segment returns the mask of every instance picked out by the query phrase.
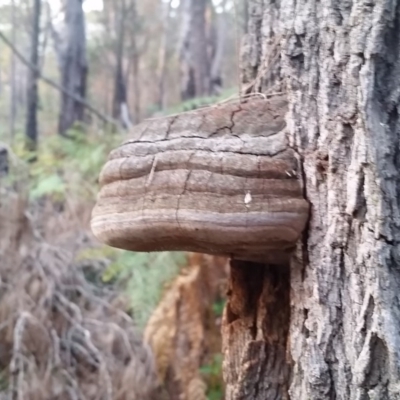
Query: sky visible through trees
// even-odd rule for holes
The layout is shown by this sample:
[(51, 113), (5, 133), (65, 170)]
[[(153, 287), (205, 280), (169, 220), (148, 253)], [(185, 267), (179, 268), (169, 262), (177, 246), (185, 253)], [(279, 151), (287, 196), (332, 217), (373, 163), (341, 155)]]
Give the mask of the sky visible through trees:
[[(237, 94), (238, 70), (238, 38), (245, 25), (244, 0), (222, 0), (191, 2), (180, 0), (86, 0), (82, 2), (74, 0), (41, 0), (38, 37), (38, 57), (36, 62), (29, 50), (32, 40), (33, 3), (16, 0), (0, 0), (0, 25), (3, 38), (0, 43), (2, 54), (0, 58), (0, 88), (3, 94), (0, 106), (0, 115), (12, 121), (0, 127), (0, 137), (14, 136), (23, 130), (26, 113), (26, 98), (30, 84), (27, 79), (38, 79), (37, 111), (40, 115), (38, 122), (38, 137), (56, 131), (63, 134), (79, 120), (88, 126), (99, 120), (108, 123), (112, 120), (124, 129), (158, 113), (174, 112), (180, 103), (198, 98), (222, 96)], [(201, 103), (182, 106), (191, 108), (196, 107)], [(32, 68), (39, 73), (27, 74)], [(240, 29), (226, 29), (237, 25)], [(76, 70), (82, 75), (78, 80)]]

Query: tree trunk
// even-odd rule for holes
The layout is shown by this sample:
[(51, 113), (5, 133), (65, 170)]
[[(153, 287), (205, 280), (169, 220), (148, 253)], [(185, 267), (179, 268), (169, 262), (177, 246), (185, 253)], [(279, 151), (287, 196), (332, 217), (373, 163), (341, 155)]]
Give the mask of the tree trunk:
[(169, 36), (171, 15), (172, 4), (172, 0), (169, 0), (167, 4), (161, 2), (162, 9), (163, 13), (162, 22), (162, 32), (160, 49), (159, 54), (158, 81), (158, 95), (157, 104), (160, 111), (165, 109), (166, 105), (166, 99), (165, 86), (166, 82), (168, 65), (169, 53)]
[(248, 33), (249, 15), (249, 0), (242, 0), (243, 17), (243, 31), (246, 35)]
[(183, 0), (182, 46), (180, 50), (182, 79), (181, 77), (181, 94), (182, 100), (187, 100), (196, 97), (206, 96), (210, 94), (210, 61), (207, 47), (206, 24), (206, 16), (207, 0)]
[(210, 94), (215, 95), (220, 95), (223, 86), (222, 75), (222, 63), (223, 59), (227, 28), (226, 19), (226, 6), (227, 0), (223, 0), (218, 6), (223, 11), (218, 13), (215, 9), (215, 5), (211, 4), (213, 8), (212, 25), (211, 29), (212, 33), (210, 37), (212, 52), (210, 59), (211, 63), (210, 68)]
[(182, 101), (195, 97), (195, 90), (194, 75), (192, 65), (190, 50), (190, 41), (189, 41), (191, 25), (191, 4), (192, 0), (182, 0), (180, 4), (181, 4), (182, 21), (181, 25), (180, 42), (179, 54), (180, 58), (180, 75), (181, 97)]
[(194, 77), (196, 93), (196, 96), (205, 96), (210, 94), (210, 67), (209, 56), (207, 50), (206, 23), (205, 17), (207, 5), (207, 0), (195, 0), (191, 2), (192, 28), (191, 26), (190, 46), (194, 69)]
[(35, 0), (32, 15), (32, 28), (31, 39), (30, 62), (37, 70), (31, 69), (30, 68), (29, 73), (27, 89), (27, 110), (25, 134), (26, 138), (26, 146), (29, 151), (35, 151), (37, 147), (37, 139), (38, 135), (37, 120), (38, 98), (38, 73), (37, 71), (39, 67), (39, 46), (40, 24), (41, 4), (41, 0)]
[(131, 5), (132, 9), (132, 17), (134, 25), (134, 31), (131, 37), (131, 49), (132, 71), (133, 82), (134, 104), (134, 122), (139, 123), (141, 119), (141, 96), (140, 73), (140, 61), (141, 51), (138, 47), (137, 39), (139, 28), (139, 21), (136, 4), (136, 0), (133, 0)]
[[(67, 0), (65, 19), (66, 19), (67, 41), (66, 49), (63, 55), (62, 68), (62, 81), (61, 86), (71, 93), (81, 98), (85, 99), (86, 91), (87, 66), (86, 51), (86, 43), (85, 20), (84, 13), (82, 7), (83, 0)], [(64, 136), (68, 129), (77, 121), (83, 121), (84, 117), (84, 107), (82, 103), (63, 93), (61, 100), (61, 105), (59, 121), (59, 133)]]
[(226, 399), (250, 399), (254, 400), (277, 399), (289, 399), (288, 393), (290, 372), (290, 361), (286, 359), (286, 345), (289, 328), (290, 314), (290, 265), (266, 265), (234, 260), (231, 263), (230, 280), (228, 292), (228, 302), (224, 314), (222, 334), (224, 343), (223, 350), (225, 356), (224, 365), (226, 388)]
[(123, 128), (126, 129), (130, 128), (132, 124), (130, 120), (129, 111), (127, 100), (127, 87), (126, 78), (123, 70), (124, 58), (126, 23), (128, 9), (125, 0), (118, 2), (115, 12), (115, 27), (117, 32), (116, 51), (115, 56), (116, 60), (116, 64), (114, 82), (113, 114), (114, 119), (120, 122)]
[(232, 266), (232, 288), (224, 319), (225, 376), (227, 381), (227, 399), (356, 400), (391, 400), (400, 398), (400, 311), (398, 306), (400, 289), (400, 120), (399, 97), (400, 50), (400, 2), (384, 0), (364, 1), (293, 0), (267, 1), (249, 0), (249, 28), (244, 49), (243, 81), (254, 91), (267, 91), (273, 87), (287, 92), (289, 101), (288, 137), (302, 164), (305, 197), (311, 204), (312, 210), (307, 230), (292, 259), (289, 275), (283, 267)]
[[(10, 71), (10, 113), (9, 122), (10, 136), (12, 142), (15, 136), (16, 126), (17, 111), (16, 86), (16, 57), (13, 52), (11, 56)], [(11, 39), (13, 43), (16, 43), (16, 29), (17, 31), (16, 22), (16, 9), (15, 0), (11, 0)]]

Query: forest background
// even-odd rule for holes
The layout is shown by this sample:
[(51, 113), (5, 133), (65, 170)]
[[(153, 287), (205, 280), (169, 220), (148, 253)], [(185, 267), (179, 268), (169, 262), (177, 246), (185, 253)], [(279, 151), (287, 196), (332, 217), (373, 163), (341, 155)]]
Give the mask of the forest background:
[[(2, 217), (11, 216), (10, 202), (15, 205), (15, 218), (2, 226), (2, 282), (21, 282), (18, 300), (12, 295), (19, 291), (6, 289), (1, 304), (7, 304), (7, 311), (0, 309), (1, 332), (9, 331), (3, 339), (5, 356), (1, 364), (2, 393), (19, 398), (45, 399), (57, 392), (60, 398), (73, 398), (72, 392), (84, 398), (98, 398), (103, 391), (111, 399), (150, 398), (155, 395), (127, 389), (134, 380), (132, 374), (140, 381), (139, 369), (150, 377), (149, 367), (157, 376), (147, 386), (170, 398), (178, 396), (183, 399), (223, 398), (219, 325), (224, 301), (225, 261), (178, 253), (138, 254), (115, 250), (101, 245), (94, 240), (88, 228), (90, 216), (97, 192), (98, 175), (111, 149), (123, 141), (132, 126), (145, 119), (193, 109), (234, 97), (238, 95), (240, 41), (247, 27), (246, 1), (220, 0), (102, 0), (1, 0), (0, 5), (0, 139), (3, 158), (0, 163), (7, 178), (2, 183), (3, 196)], [(66, 339), (71, 353), (71, 331), (79, 324), (96, 338), (92, 322), (97, 319), (99, 324), (116, 324), (117, 330), (110, 329), (109, 339), (99, 338), (80, 346), (97, 349), (97, 366), (92, 374), (107, 375), (106, 383), (93, 389), (88, 373), (82, 375), (60, 347), (52, 342), (53, 356), (48, 355), (45, 365), (62, 364), (64, 373), (62, 388), (53, 389), (57, 374), (49, 374), (36, 358), (37, 349), (30, 349), (24, 343), (35, 329), (25, 339), (22, 327), (29, 320), (40, 322), (48, 328), (48, 336), (63, 343)], [(43, 310), (44, 298), (30, 292), (37, 276), (36, 265), (43, 256), (45, 260), (40, 267), (48, 290), (34, 289), (57, 304), (60, 296), (68, 307), (83, 315), (77, 324), (64, 308), (60, 312), (66, 321), (62, 328)], [(180, 330), (198, 333), (186, 338), (194, 347), (187, 365), (176, 355), (182, 351), (182, 344), (158, 343), (155, 333), (161, 331), (168, 337)], [(71, 274), (91, 293), (92, 302), (82, 304), (73, 297), (63, 281), (72, 279)], [(194, 309), (177, 311), (175, 315), (166, 318), (166, 310), (193, 293), (197, 294), (197, 299), (188, 300)], [(149, 358), (155, 361), (139, 368), (134, 360), (142, 350), (144, 335)], [(122, 332), (132, 344), (119, 355), (109, 343), (120, 342)], [(67, 261), (59, 261), (58, 249), (68, 253)], [(176, 346), (165, 362), (165, 348)], [(131, 322), (121, 321), (116, 316), (121, 311)], [(160, 315), (172, 326), (160, 327)], [(29, 230), (29, 240), (19, 238)], [(52, 360), (58, 351), (61, 360)], [(220, 266), (216, 275), (212, 271), (216, 265)], [(135, 372), (125, 366), (135, 364)], [(110, 303), (115, 311), (109, 316)], [(33, 364), (39, 372), (32, 373)]]

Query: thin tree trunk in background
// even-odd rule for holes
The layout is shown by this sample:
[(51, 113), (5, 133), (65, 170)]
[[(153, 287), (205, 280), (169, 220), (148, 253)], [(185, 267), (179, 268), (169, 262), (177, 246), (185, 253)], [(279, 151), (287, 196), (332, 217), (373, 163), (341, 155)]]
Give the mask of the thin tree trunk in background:
[(116, 53), (115, 55), (116, 59), (116, 64), (114, 82), (113, 113), (114, 119), (119, 120), (125, 130), (131, 126), (127, 101), (127, 88), (126, 81), (123, 70), (126, 25), (127, 13), (128, 12), (125, 0), (122, 0), (117, 3), (118, 5), (115, 14), (115, 24), (117, 32)]
[(141, 92), (139, 72), (140, 70), (140, 55), (137, 47), (136, 38), (132, 38), (132, 53), (133, 61), (132, 59), (133, 85), (133, 91), (135, 100), (134, 103), (134, 122), (136, 123), (140, 122), (141, 118), (141, 108), (140, 104), (141, 98)]
[(206, 16), (207, 0), (184, 0), (182, 4), (182, 26), (180, 55), (181, 69), (181, 96), (182, 100), (187, 100), (196, 97), (206, 96), (210, 94), (211, 87), (210, 83), (211, 77), (210, 67), (211, 68), (208, 50), (208, 44), (206, 32)]
[(211, 39), (212, 51), (210, 74), (210, 94), (215, 95), (219, 95), (221, 92), (223, 84), (222, 77), (222, 66), (224, 51), (227, 28), (226, 21), (226, 5), (227, 1), (223, 0), (219, 6), (222, 11), (217, 13), (214, 5), (210, 6), (214, 8), (213, 13), (213, 23)]
[[(61, 86), (85, 100), (86, 95), (86, 82), (88, 69), (86, 55), (86, 42), (85, 19), (82, 7), (82, 0), (67, 0), (65, 17), (66, 21), (67, 39), (65, 54), (63, 54), (62, 77), (62, 81)], [(84, 107), (81, 102), (78, 102), (69, 96), (63, 94), (61, 100), (61, 104), (59, 120), (59, 133), (64, 136), (68, 129), (72, 127), (75, 122), (84, 120)]]
[(32, 15), (32, 25), (31, 44), (30, 63), (37, 69), (29, 69), (28, 73), (27, 104), (26, 126), (25, 130), (26, 142), (26, 146), (29, 151), (35, 151), (37, 147), (38, 131), (37, 121), (38, 99), (38, 81), (39, 59), (39, 44), (40, 26), (41, 4), (41, 0), (34, 0), (34, 5)]
[(210, 94), (210, 63), (207, 48), (206, 25), (206, 16), (207, 0), (192, 0), (191, 5), (191, 33), (189, 38), (191, 58), (193, 63), (192, 67), (194, 71), (195, 93), (197, 97), (202, 96), (206, 96)]
[(161, 43), (159, 55), (159, 70), (158, 74), (159, 78), (158, 90), (158, 98), (157, 102), (159, 111), (165, 108), (166, 97), (165, 99), (165, 87), (167, 75), (167, 65), (169, 56), (168, 46), (169, 48), (169, 40), (168, 35), (170, 27), (170, 19), (172, 0), (169, 0), (168, 5), (161, 1), (161, 6), (163, 10), (163, 31), (161, 39)]
[(184, 101), (188, 99), (196, 97), (194, 75), (190, 51), (190, 41), (191, 19), (191, 4), (193, 0), (182, 0), (181, 3), (181, 14), (182, 12), (181, 21), (180, 47), (179, 49), (181, 77), (181, 99)]
[(243, 13), (243, 30), (246, 35), (248, 33), (249, 15), (249, 0), (244, 0), (242, 1)]
[(13, 52), (26, 67), (31, 70), (36, 72), (38, 77), (44, 82), (56, 89), (64, 95), (69, 97), (80, 104), (86, 109), (93, 113), (99, 118), (106, 123), (113, 125), (118, 124), (112, 118), (104, 114), (95, 108), (89, 103), (78, 95), (74, 93), (59, 85), (59, 84), (45, 76), (42, 75), (41, 71), (37, 67), (30, 63), (8, 38), (0, 31), (0, 39), (4, 42), (10, 47)]
[[(16, 57), (13, 51), (11, 56), (10, 75), (10, 115), (9, 119), (10, 127), (9, 126), (11, 141), (15, 137), (17, 112), (16, 89)], [(15, 12), (16, 14), (15, 0), (11, 0), (11, 39), (13, 43), (16, 43), (16, 23)]]
[(139, 27), (139, 21), (137, 9), (137, 4), (136, 0), (131, 0), (131, 7), (133, 26), (133, 34), (131, 34), (131, 51), (132, 71), (133, 83), (134, 105), (134, 123), (140, 122), (141, 118), (141, 96), (140, 73), (140, 64), (141, 50), (139, 50), (137, 39), (138, 39)]
[[(225, 312), (223, 331), (225, 356), (224, 371), (227, 382), (227, 400), (263, 400), (268, 399), (315, 400), (392, 400), (400, 398), (400, 309), (398, 305), (400, 289), (400, 104), (399, 90), (400, 80), (400, 3), (378, 0), (367, 5), (363, 0), (333, 3), (329, 0), (269, 1), (250, 0), (249, 27), (242, 76), (252, 84), (252, 91), (268, 92), (276, 84), (288, 93), (289, 111), (287, 117), (288, 140), (298, 155), (301, 164), (305, 198), (310, 202), (312, 210), (308, 227), (291, 262), (290, 273), (280, 277), (275, 276), (278, 270), (266, 265), (261, 279), (260, 267), (243, 269), (241, 274), (231, 272), (235, 285)], [(278, 385), (279, 381), (273, 379), (279, 369), (270, 369), (281, 357), (285, 347), (287, 354), (280, 373), (289, 366), (291, 373), (286, 385)], [(268, 392), (272, 386), (276, 388), (274, 395)], [(291, 316), (285, 319), (289, 307)], [(271, 58), (273, 48), (277, 57)], [(242, 294), (243, 299), (233, 303)], [(232, 312), (232, 305), (239, 304)]]

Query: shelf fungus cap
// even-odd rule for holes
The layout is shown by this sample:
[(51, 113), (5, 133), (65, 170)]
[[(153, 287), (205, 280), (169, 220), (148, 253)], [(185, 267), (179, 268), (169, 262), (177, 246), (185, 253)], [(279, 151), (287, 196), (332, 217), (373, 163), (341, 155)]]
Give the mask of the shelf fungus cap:
[(164, 118), (149, 120), (135, 127), (130, 139), (112, 152), (100, 175), (101, 188), (92, 216), (91, 226), (94, 234), (102, 241), (114, 247), (135, 251), (188, 251), (222, 255), (245, 260), (265, 260), (287, 253), (295, 244), (302, 232), (308, 219), (309, 205), (304, 199), (298, 177), (298, 162), (286, 139), (285, 124), (286, 102), (284, 98), (275, 97), (269, 100), (259, 99), (241, 103), (228, 103)]

